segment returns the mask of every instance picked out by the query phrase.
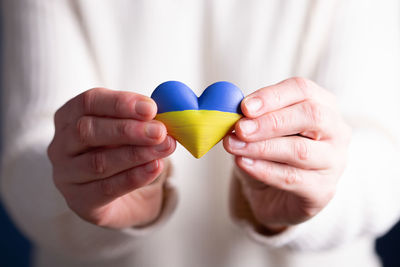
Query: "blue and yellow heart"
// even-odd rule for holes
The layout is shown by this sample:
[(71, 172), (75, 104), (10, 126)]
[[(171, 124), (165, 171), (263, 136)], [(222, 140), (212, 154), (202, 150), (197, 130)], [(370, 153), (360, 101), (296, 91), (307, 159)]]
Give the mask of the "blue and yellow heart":
[(195, 94), (189, 87), (182, 83), (177, 81), (169, 81), (161, 84), (152, 93), (151, 98), (157, 103), (158, 111), (155, 119), (164, 123), (169, 134), (185, 147), (194, 157), (199, 158), (205, 154), (227, 134), (242, 116), (240, 108), (240, 103), (244, 97), (240, 89), (233, 84), (228, 82), (218, 82), (208, 86), (199, 98)]

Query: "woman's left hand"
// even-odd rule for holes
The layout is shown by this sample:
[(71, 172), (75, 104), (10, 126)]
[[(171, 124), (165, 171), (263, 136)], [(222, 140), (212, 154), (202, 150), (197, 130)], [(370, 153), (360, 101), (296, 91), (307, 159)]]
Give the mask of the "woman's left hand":
[(268, 229), (278, 232), (289, 226), (303, 222), (311, 218), (323, 209), (334, 195), (337, 182), (345, 167), (347, 150), (351, 134), (351, 129), (343, 120), (336, 106), (334, 96), (326, 90), (311, 81), (301, 78), (292, 78), (277, 84), (263, 88), (246, 97), (242, 102), (241, 107), (245, 117), (238, 121), (235, 127), (235, 133), (228, 136), (224, 139), (224, 146), (227, 151), (235, 156), (236, 164), (244, 175), (241, 175), (242, 190), (247, 199), (256, 220)]

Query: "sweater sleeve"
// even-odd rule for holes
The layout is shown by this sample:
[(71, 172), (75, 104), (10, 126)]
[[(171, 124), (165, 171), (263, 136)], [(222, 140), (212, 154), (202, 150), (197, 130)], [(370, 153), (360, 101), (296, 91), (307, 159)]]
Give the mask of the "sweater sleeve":
[[(324, 87), (330, 89), (337, 95), (341, 111), (353, 129), (353, 135), (349, 149), (347, 166), (339, 182), (336, 194), (329, 204), (318, 214), (308, 221), (293, 227), (275, 236), (267, 236), (257, 231), (256, 226), (243, 210), (238, 212), (237, 207), (233, 207), (233, 217), (247, 232), (255, 240), (265, 245), (277, 247), (286, 247), (298, 250), (318, 250), (332, 248), (362, 238), (374, 239), (388, 231), (400, 218), (400, 159), (399, 146), (400, 128), (398, 121), (400, 110), (398, 103), (400, 96), (400, 82), (398, 72), (400, 68), (400, 6), (398, 1), (343, 1), (337, 11), (331, 28), (319, 29), (328, 33), (322, 49), (311, 49), (316, 46), (305, 43), (303, 48), (309, 46), (309, 53), (320, 52), (315, 68), (308, 76)], [(314, 58), (305, 53), (303, 59)]]
[(6, 0), (1, 3), (4, 31), (3, 62), (2, 66), (3, 74), (2, 84), (3, 92), (3, 145), (1, 183), (1, 195), (8, 212), (19, 227), (35, 244), (75, 258), (88, 259), (94, 258), (98, 259), (112, 257), (131, 251), (140, 241), (140, 237), (148, 234), (165, 222), (173, 210), (177, 201), (175, 190), (169, 187), (165, 189), (168, 193), (161, 214), (156, 222), (147, 227), (134, 229), (111, 230), (95, 226), (82, 220), (70, 210), (52, 182), (52, 169), (46, 154), (46, 149), (52, 138), (54, 132), (53, 123), (53, 114), (65, 102), (82, 91), (97, 86), (101, 83), (101, 78), (97, 69), (95, 57), (91, 54), (90, 43), (85, 34), (78, 11), (74, 5), (75, 1), (62, 0), (54, 1), (31, 0), (27, 1), (17, 0)]

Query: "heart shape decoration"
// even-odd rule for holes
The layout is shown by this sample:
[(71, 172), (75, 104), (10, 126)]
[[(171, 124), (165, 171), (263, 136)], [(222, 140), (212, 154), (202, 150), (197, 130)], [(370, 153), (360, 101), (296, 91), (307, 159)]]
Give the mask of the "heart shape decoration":
[(158, 108), (158, 112), (155, 119), (164, 123), (169, 134), (185, 147), (194, 157), (199, 158), (205, 154), (227, 134), (241, 117), (240, 103), (244, 97), (240, 89), (233, 84), (228, 82), (218, 82), (208, 86), (199, 98), (195, 94), (189, 87), (182, 83), (177, 81), (169, 81), (161, 84), (152, 93), (151, 97), (156, 103)]

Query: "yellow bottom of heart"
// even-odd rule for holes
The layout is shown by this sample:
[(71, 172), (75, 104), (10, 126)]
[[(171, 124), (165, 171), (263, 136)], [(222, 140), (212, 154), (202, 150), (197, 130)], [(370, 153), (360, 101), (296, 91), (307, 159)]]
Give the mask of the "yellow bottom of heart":
[(156, 119), (164, 123), (167, 129), (169, 135), (173, 137), (187, 149), (194, 157), (199, 158), (205, 154), (227, 134), (238, 120), (242, 117), (242, 115), (234, 113), (210, 110), (187, 110), (183, 111), (174, 111), (157, 114)]

